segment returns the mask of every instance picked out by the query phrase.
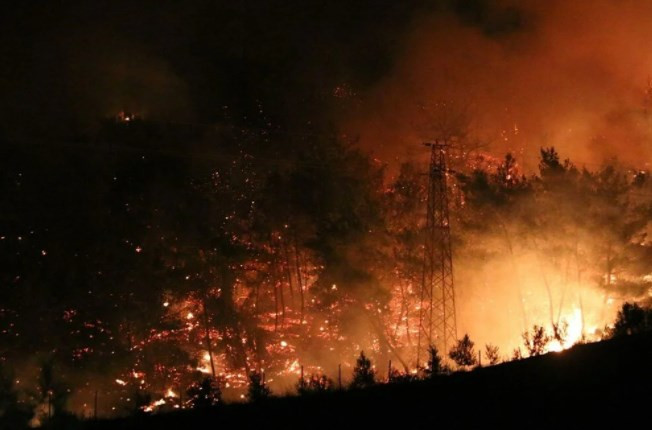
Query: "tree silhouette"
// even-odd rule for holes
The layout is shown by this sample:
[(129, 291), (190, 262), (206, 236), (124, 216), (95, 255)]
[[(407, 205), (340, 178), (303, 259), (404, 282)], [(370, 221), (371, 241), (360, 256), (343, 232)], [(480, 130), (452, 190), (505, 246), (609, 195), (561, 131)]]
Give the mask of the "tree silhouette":
[(434, 345), (430, 345), (428, 350), (429, 356), (427, 367), (424, 371), (427, 377), (433, 377), (437, 375), (442, 373), (443, 368), (442, 364), (442, 360), (437, 349)]
[(522, 336), (523, 336), (524, 345), (530, 357), (540, 355), (545, 353), (547, 347), (551, 340), (551, 338), (546, 332), (543, 326), (534, 325), (531, 332), (524, 332)]
[(652, 309), (645, 309), (635, 303), (624, 303), (622, 307), (619, 311), (613, 328), (611, 332), (611, 337), (616, 337), (638, 333), (652, 329)]
[(491, 344), (486, 344), (485, 347), (485, 355), (489, 363), (489, 365), (494, 365), (498, 364), (500, 360), (499, 355), (499, 350), (498, 346), (495, 346)]
[(464, 337), (457, 342), (456, 346), (451, 349), (449, 353), (449, 357), (460, 367), (466, 367), (475, 365), (477, 362), (476, 355), (474, 349), (474, 342), (472, 342), (467, 334), (465, 334)]
[(561, 322), (553, 324), (553, 333), (552, 338), (559, 342), (560, 345), (564, 345), (568, 336), (568, 321), (562, 320)]
[(221, 402), (221, 394), (220, 384), (213, 377), (206, 377), (201, 382), (192, 384), (188, 389), (187, 392), (191, 405), (195, 408), (204, 408), (214, 406)]
[(371, 386), (375, 384), (375, 371), (372, 366), (371, 362), (365, 355), (362, 350), (357, 360), (353, 372), (353, 379), (351, 383), (351, 388), (366, 388)]
[(258, 371), (252, 371), (249, 375), (249, 382), (248, 393), (247, 397), (250, 402), (257, 402), (266, 399), (270, 397), (271, 393), (270, 389), (265, 384), (262, 373)]

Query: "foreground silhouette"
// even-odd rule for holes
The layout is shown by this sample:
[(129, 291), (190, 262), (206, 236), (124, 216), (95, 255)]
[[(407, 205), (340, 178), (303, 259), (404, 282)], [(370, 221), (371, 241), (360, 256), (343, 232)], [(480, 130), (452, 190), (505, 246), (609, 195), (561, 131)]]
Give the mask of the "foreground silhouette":
[(369, 428), (397, 421), (407, 428), (418, 426), (433, 428), (472, 427), (492, 428), (506, 425), (537, 428), (553, 426), (563, 428), (579, 425), (583, 428), (615, 421), (621, 425), (628, 420), (645, 419), (649, 402), (652, 398), (652, 332), (592, 344), (578, 345), (569, 350), (454, 374), (405, 384), (381, 384), (362, 389), (318, 393), (312, 396), (273, 398), (251, 404), (223, 405), (209, 409), (85, 423), (84, 429), (100, 430), (127, 429), (171, 429), (213, 426), (221, 428)]

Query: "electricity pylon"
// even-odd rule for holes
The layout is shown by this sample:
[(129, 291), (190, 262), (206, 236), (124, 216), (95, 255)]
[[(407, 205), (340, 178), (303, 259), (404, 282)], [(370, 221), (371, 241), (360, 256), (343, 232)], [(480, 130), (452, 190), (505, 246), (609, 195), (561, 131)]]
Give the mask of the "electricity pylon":
[(423, 143), (430, 148), (430, 157), (427, 208), (423, 261), (423, 270), (420, 296), (418, 341), (417, 348), (417, 367), (420, 359), (424, 356), (427, 361), (427, 348), (431, 345), (436, 346), (441, 356), (446, 357), (450, 348), (457, 340), (455, 296), (454, 286), (447, 181), (448, 171), (446, 160), (448, 145), (444, 142), (435, 142)]

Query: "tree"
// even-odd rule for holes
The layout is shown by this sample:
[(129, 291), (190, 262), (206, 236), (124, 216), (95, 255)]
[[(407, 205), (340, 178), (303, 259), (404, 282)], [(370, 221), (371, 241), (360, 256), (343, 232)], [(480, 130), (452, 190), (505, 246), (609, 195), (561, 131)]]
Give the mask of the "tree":
[(211, 377), (206, 377), (200, 382), (192, 384), (188, 389), (187, 392), (191, 405), (195, 408), (204, 408), (214, 406), (221, 402), (221, 397), (222, 395), (219, 382)]
[(611, 337), (616, 337), (634, 334), (649, 330), (652, 328), (652, 309), (645, 309), (635, 303), (624, 303), (622, 307), (619, 311), (613, 328), (611, 332)]
[(460, 367), (474, 366), (477, 362), (476, 355), (474, 349), (474, 342), (472, 342), (467, 334), (465, 334), (464, 337), (457, 342), (456, 346), (451, 349), (449, 353), (449, 357)]
[(442, 364), (442, 360), (437, 349), (434, 345), (430, 345), (428, 350), (429, 356), (428, 362), (428, 366), (425, 370), (426, 377), (433, 377), (439, 374), (441, 374), (443, 369)]
[(486, 344), (485, 347), (485, 355), (489, 363), (489, 365), (494, 365), (498, 364), (500, 360), (499, 355), (499, 347), (491, 344)]
[(373, 369), (371, 361), (366, 357), (362, 350), (357, 360), (353, 372), (353, 379), (351, 385), (352, 388), (367, 388), (375, 384), (375, 370)]
[(552, 338), (557, 341), (561, 345), (565, 345), (568, 335), (568, 321), (562, 320), (561, 322), (553, 324), (553, 333)]
[(569, 159), (566, 159), (562, 164), (558, 153), (554, 147), (547, 148), (540, 148), (540, 154), (539, 171), (542, 179), (556, 178), (554, 179), (561, 177), (567, 173), (576, 171), (576, 169)]
[(547, 333), (543, 326), (534, 325), (532, 329), (531, 333), (527, 331), (523, 333), (523, 337), (524, 345), (530, 357), (540, 355), (546, 352), (546, 349), (551, 340), (551, 338)]
[(271, 393), (270, 389), (266, 385), (264, 379), (263, 373), (258, 371), (252, 371), (249, 375), (248, 400), (251, 402), (256, 402), (264, 400), (270, 397)]

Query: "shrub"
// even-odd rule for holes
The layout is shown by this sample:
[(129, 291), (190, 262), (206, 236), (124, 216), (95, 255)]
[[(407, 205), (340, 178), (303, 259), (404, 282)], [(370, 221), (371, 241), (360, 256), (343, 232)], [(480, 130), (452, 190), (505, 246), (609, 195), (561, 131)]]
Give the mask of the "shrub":
[(523, 337), (524, 345), (530, 357), (537, 356), (542, 354), (546, 352), (546, 348), (552, 339), (546, 332), (543, 326), (534, 325), (532, 329), (531, 333), (527, 331), (523, 333)]

